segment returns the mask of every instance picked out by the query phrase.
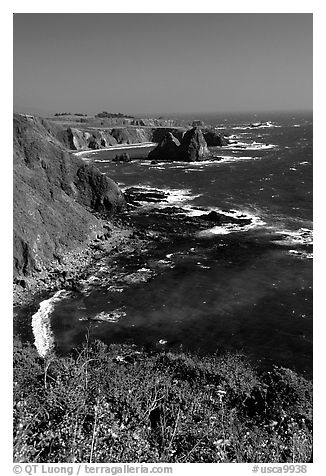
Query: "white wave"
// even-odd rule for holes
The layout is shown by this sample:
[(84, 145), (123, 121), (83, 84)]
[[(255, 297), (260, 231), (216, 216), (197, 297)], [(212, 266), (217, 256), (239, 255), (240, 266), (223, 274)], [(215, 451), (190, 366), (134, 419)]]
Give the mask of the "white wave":
[(196, 217), (208, 214), (212, 211), (214, 211), (227, 217), (233, 218), (250, 220), (250, 224), (242, 226), (240, 224), (228, 223), (222, 226), (215, 226), (210, 229), (199, 232), (199, 236), (203, 236), (213, 234), (225, 234), (235, 232), (247, 231), (258, 226), (261, 226), (267, 224), (258, 216), (253, 214), (247, 210), (230, 210), (226, 211), (216, 207), (196, 207), (189, 204), (185, 204), (185, 202), (190, 202), (199, 197), (202, 196), (201, 194), (193, 195), (189, 189), (154, 189), (148, 185), (140, 186), (138, 187), (147, 190), (154, 190), (167, 193), (168, 197), (160, 202), (151, 203), (149, 204), (145, 201), (143, 202), (139, 200), (143, 205), (142, 209), (159, 208), (165, 209), (167, 205), (172, 206), (179, 206), (181, 209), (179, 214), (184, 214), (190, 217)]
[(235, 130), (240, 130), (253, 129), (251, 128), (247, 125), (237, 125), (239, 126), (234, 126), (230, 127), (230, 129)]
[(196, 216), (201, 216), (209, 213), (213, 211), (228, 217), (240, 219), (249, 219), (253, 221), (258, 225), (266, 225), (258, 216), (253, 214), (247, 210), (227, 210), (229, 211), (223, 210), (217, 207), (212, 207), (204, 208), (196, 207), (189, 205), (183, 207), (184, 212), (189, 216), (195, 217)]
[(185, 171), (185, 173), (194, 172), (198, 173), (199, 172), (204, 172), (204, 169), (198, 168), (186, 168)]
[(198, 232), (198, 236), (204, 237), (206, 236), (217, 235), (221, 235), (228, 234), (232, 232), (233, 231), (225, 226), (214, 226), (212, 228)]
[(255, 142), (255, 141), (251, 143), (241, 142), (232, 143), (228, 145), (223, 147), (223, 149), (236, 150), (262, 150), (271, 149), (277, 147), (275, 144), (269, 144), (257, 142)]
[(273, 121), (266, 121), (268, 122), (260, 123), (255, 123), (248, 125), (249, 124), (238, 125), (230, 127), (230, 129), (235, 130), (245, 130), (249, 129), (252, 131), (259, 129), (274, 128), (279, 128), (283, 126), (281, 126), (272, 122)]
[(308, 252), (295, 250), (289, 250), (288, 253), (302, 259), (313, 259), (313, 254), (312, 252)]
[[(176, 189), (166, 188), (164, 189), (154, 188), (148, 185), (137, 185), (136, 187), (145, 191), (151, 191), (155, 192), (156, 191), (164, 193), (168, 196), (159, 202), (149, 203), (145, 200), (137, 200), (144, 206), (142, 207), (151, 208), (155, 205), (155, 208), (160, 208), (173, 205), (179, 205), (183, 203), (188, 201), (192, 201), (196, 198), (201, 196), (201, 194), (192, 194), (192, 191), (189, 189)], [(121, 189), (124, 191), (127, 189)]]
[(251, 160), (261, 160), (262, 158), (263, 157), (244, 156), (240, 157), (232, 156), (219, 156), (223, 158), (222, 159), (217, 161), (211, 161), (211, 164), (209, 165), (216, 165), (224, 163), (239, 162)]
[(149, 166), (152, 168), (156, 168), (163, 167), (169, 164), (169, 162), (167, 161), (160, 161), (153, 163), (148, 159), (144, 160), (143, 160), (136, 162), (141, 166)]
[[(159, 162), (156, 164), (151, 164), (148, 160), (140, 162), (139, 161), (137, 165), (149, 167), (153, 169), (162, 170), (183, 169), (191, 171), (198, 171), (201, 167), (208, 166), (217, 166), (221, 164), (233, 162), (238, 162), (252, 160), (261, 160), (263, 157), (247, 156), (238, 156), (219, 154), (209, 159), (197, 161), (188, 162), (182, 161), (177, 162), (169, 161), (163, 162)], [(263, 147), (251, 147), (240, 149), (243, 150), (259, 150), (263, 148), (271, 148), (277, 146), (271, 145), (267, 145)], [(229, 150), (241, 150), (234, 147), (226, 146)], [(106, 161), (111, 163), (111, 160)], [(106, 162), (104, 161), (98, 161), (101, 162)]]
[(210, 159), (205, 160), (190, 162), (192, 163), (186, 162), (182, 162), (181, 165), (170, 167), (171, 169), (176, 168), (186, 168), (186, 170), (191, 170), (194, 168), (199, 168), (206, 166), (218, 166), (221, 164), (234, 162), (238, 162), (252, 160), (261, 160), (263, 157), (247, 156), (242, 156), (242, 157), (227, 155), (219, 155)]
[(295, 231), (286, 229), (282, 230), (276, 230), (275, 233), (283, 236), (283, 239), (278, 240), (274, 240), (275, 242), (284, 246), (290, 246), (313, 245), (313, 231), (308, 228), (301, 228)]
[(256, 227), (265, 225), (266, 223), (258, 216), (251, 213), (247, 211), (239, 210), (231, 210), (227, 211), (214, 207), (209, 207), (209, 209), (204, 209), (188, 206), (182, 208), (187, 215), (193, 217), (207, 215), (209, 212), (214, 211), (218, 213), (227, 217), (241, 219), (246, 219), (251, 221), (251, 223), (243, 226), (239, 224), (232, 223), (228, 223), (221, 225), (215, 226), (209, 229), (198, 232), (198, 236), (207, 236), (219, 234), (227, 234), (235, 232), (242, 232), (247, 231)]
[(93, 319), (94, 320), (98, 321), (114, 323), (118, 322), (121, 318), (126, 316), (126, 312), (121, 308), (122, 309), (117, 309), (113, 311), (109, 312), (102, 311), (94, 316)]
[(56, 303), (66, 298), (70, 295), (70, 292), (63, 290), (61, 290), (56, 293), (50, 298), (41, 302), (38, 310), (32, 317), (32, 326), (34, 338), (34, 343), (40, 356), (44, 358), (53, 350), (54, 346), (54, 337), (51, 326), (51, 317)]
[(192, 201), (196, 198), (197, 198), (203, 195), (201, 194), (193, 194), (190, 189), (166, 189), (169, 195), (168, 196), (167, 200), (170, 205), (175, 205), (183, 203), (183, 202)]

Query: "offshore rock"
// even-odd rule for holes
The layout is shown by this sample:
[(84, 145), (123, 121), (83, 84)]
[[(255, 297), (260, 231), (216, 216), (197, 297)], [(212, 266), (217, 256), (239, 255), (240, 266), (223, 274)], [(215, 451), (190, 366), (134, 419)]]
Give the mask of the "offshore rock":
[(200, 128), (196, 127), (187, 131), (183, 136), (180, 143), (178, 139), (170, 132), (167, 132), (156, 148), (148, 154), (148, 159), (162, 161), (184, 161), (189, 162), (202, 160), (211, 155), (203, 134)]
[(180, 143), (187, 129), (182, 127), (174, 128), (173, 128), (160, 127), (152, 130), (152, 134), (151, 141), (153, 142), (160, 143), (165, 136), (169, 133), (172, 133), (173, 137), (174, 136)]
[(180, 142), (171, 132), (168, 132), (163, 138), (154, 150), (151, 151), (148, 155), (148, 159), (160, 161), (169, 160), (177, 160), (178, 158)]
[(224, 146), (229, 144), (229, 140), (221, 134), (217, 134), (214, 130), (205, 129), (207, 130), (203, 130), (203, 134), (205, 139), (208, 146)]
[(197, 127), (194, 127), (186, 132), (183, 137), (182, 141), (178, 150), (178, 160), (183, 161), (189, 162), (202, 160), (211, 155), (201, 129)]
[(151, 189), (150, 190), (139, 187), (130, 187), (124, 191), (124, 195), (127, 203), (132, 204), (139, 204), (139, 202), (156, 202), (167, 201), (168, 193), (161, 190)]
[(121, 154), (117, 154), (112, 160), (114, 162), (130, 162), (131, 160), (130, 155), (127, 153), (125, 152)]

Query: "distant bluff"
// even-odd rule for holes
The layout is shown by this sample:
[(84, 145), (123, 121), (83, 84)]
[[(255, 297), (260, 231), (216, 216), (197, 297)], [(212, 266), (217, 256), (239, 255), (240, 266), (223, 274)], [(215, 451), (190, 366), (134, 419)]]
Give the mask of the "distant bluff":
[[(193, 128), (197, 129), (201, 131), (208, 146), (223, 146), (228, 144), (228, 139), (221, 134), (218, 134), (212, 126), (205, 125), (202, 121), (194, 121), (192, 126), (189, 122), (170, 119), (164, 119), (142, 118), (134, 119), (126, 117), (97, 117), (75, 117), (76, 115), (61, 114), (46, 121), (42, 119), (43, 123), (47, 123), (51, 124), (51, 128), (57, 139), (69, 149), (74, 150), (100, 149), (109, 147), (113, 145), (140, 143), (149, 142), (160, 143), (167, 133), (171, 133), (181, 143), (185, 133)], [(118, 114), (112, 116), (121, 116)]]
[(102, 235), (104, 231), (102, 221), (94, 216), (95, 211), (111, 216), (125, 205), (124, 197), (117, 184), (101, 173), (96, 167), (87, 165), (80, 159), (68, 153), (66, 148), (67, 134), (61, 126), (35, 117), (15, 114), (13, 124), (14, 160), (14, 195), (13, 200), (14, 210), (14, 276), (29, 275), (46, 267), (54, 260), (59, 260), (65, 253), (86, 241)]

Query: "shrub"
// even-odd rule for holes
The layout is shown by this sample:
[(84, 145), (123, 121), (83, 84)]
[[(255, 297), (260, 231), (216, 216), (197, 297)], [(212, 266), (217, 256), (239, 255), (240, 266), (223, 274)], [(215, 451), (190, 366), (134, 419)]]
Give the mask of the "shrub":
[[(202, 357), (186, 354), (159, 353), (151, 354), (139, 351), (134, 346), (114, 345), (109, 347), (98, 341), (75, 350), (71, 355), (64, 357), (52, 355), (44, 362), (32, 347), (16, 340), (14, 347), (14, 461), (19, 462), (239, 462), (308, 462), (311, 454), (311, 384), (290, 370), (276, 368), (269, 373), (260, 376), (243, 355), (208, 356)], [(286, 414), (289, 418), (281, 419)]]

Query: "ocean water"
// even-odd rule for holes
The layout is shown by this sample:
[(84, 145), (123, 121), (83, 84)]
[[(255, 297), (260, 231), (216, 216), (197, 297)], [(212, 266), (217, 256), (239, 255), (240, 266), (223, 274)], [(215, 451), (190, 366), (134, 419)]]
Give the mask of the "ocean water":
[[(78, 294), (55, 304), (52, 316), (52, 326), (58, 351), (66, 352), (84, 340), (87, 330), (92, 338), (101, 338), (105, 343), (126, 342), (154, 348), (182, 349), (200, 353), (235, 351), (243, 352), (260, 365), (266, 367), (274, 363), (293, 368), (310, 377), (312, 370), (312, 227), (312, 117), (304, 114), (266, 114), (258, 116), (241, 115), (196, 117), (204, 120), (230, 136), (233, 143), (226, 147), (210, 148), (219, 160), (194, 163), (165, 163), (151, 164), (144, 159), (151, 148), (137, 149), (138, 161), (119, 164), (111, 163), (112, 152), (99, 151), (86, 157), (123, 187), (138, 186), (171, 191), (170, 202), (183, 208), (190, 215), (196, 215), (201, 208), (245, 215), (253, 218), (253, 226), (241, 230), (236, 227), (214, 226), (200, 234), (164, 243), (150, 255), (145, 253), (143, 258), (127, 257), (123, 263), (130, 272), (144, 270), (152, 274), (150, 279), (125, 288), (122, 293), (99, 286), (95, 287), (86, 295)], [(114, 310), (122, 310), (119, 320), (110, 322), (87, 322), (81, 319), (84, 314), (93, 315)], [(250, 122), (271, 121), (261, 127), (250, 128)]]

